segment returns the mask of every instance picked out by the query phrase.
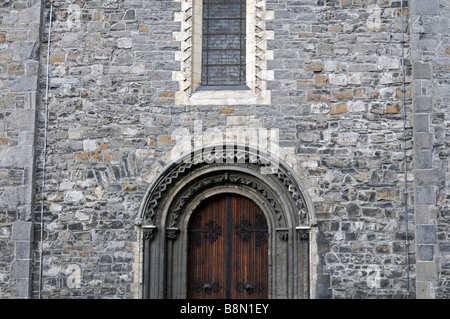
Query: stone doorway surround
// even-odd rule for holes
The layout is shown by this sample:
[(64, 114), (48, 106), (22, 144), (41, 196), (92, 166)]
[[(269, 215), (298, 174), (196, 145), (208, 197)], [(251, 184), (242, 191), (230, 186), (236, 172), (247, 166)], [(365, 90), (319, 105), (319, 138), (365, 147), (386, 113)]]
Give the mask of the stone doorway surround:
[[(245, 196), (260, 206), (268, 222), (269, 234), (269, 298), (307, 298), (314, 297), (318, 263), (316, 238), (317, 231), (313, 205), (307, 189), (299, 176), (305, 173), (290, 154), (279, 147), (273, 148), (278, 156), (247, 144), (227, 143), (219, 143), (200, 147), (187, 152), (182, 152), (178, 149), (171, 154), (167, 154), (168, 164), (162, 165), (155, 175), (144, 199), (136, 223), (136, 227), (140, 244), (135, 266), (140, 276), (134, 290), (137, 298), (186, 298), (187, 276), (187, 228), (190, 216), (198, 205), (205, 199), (218, 194), (229, 193)], [(286, 159), (291, 161), (298, 172), (285, 163)]]

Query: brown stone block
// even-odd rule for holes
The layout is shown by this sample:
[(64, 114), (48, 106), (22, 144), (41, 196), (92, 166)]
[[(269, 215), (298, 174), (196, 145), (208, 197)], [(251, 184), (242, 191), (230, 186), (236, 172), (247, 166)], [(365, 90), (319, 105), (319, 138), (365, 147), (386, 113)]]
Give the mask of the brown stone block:
[(314, 37), (314, 33), (310, 32), (301, 32), (303, 33), (299, 33), (299, 37), (302, 38), (310, 38)]
[(104, 162), (108, 162), (112, 160), (112, 157), (110, 153), (104, 153), (103, 156), (103, 160)]
[[(409, 12), (408, 8), (403, 8), (403, 16), (406, 17), (408, 16), (408, 12)], [(400, 8), (396, 10), (396, 12), (397, 16), (401, 16), (401, 8)]]
[(330, 114), (336, 114), (347, 113), (348, 111), (348, 109), (347, 104), (338, 104), (340, 105), (335, 105), (331, 106), (330, 110)]
[(156, 140), (153, 138), (149, 138), (148, 143), (150, 144), (148, 145), (154, 146), (158, 145), (157, 144)]
[(95, 14), (94, 12), (93, 19), (94, 21), (98, 21), (101, 20), (101, 13), (97, 12)]
[(102, 153), (100, 152), (92, 152), (90, 155), (91, 159), (95, 161), (97, 160), (101, 160), (102, 158)]
[(76, 156), (76, 160), (77, 162), (82, 161), (90, 160), (89, 159), (89, 152), (84, 152), (82, 153), (77, 153)]
[(140, 25), (138, 30), (139, 32), (148, 33), (149, 31), (149, 26), (147, 25)]
[(333, 32), (341, 32), (342, 30), (342, 26), (337, 24), (333, 24), (335, 25), (331, 25), (328, 27), (328, 31)]
[(323, 70), (323, 62), (319, 60), (314, 60), (316, 61), (310, 61), (306, 63), (305, 64), (305, 69), (306, 71), (310, 71), (319, 72)]
[(377, 198), (378, 200), (389, 199), (398, 199), (400, 194), (398, 189), (384, 189), (380, 190), (377, 190), (376, 195), (377, 193)]
[(449, 55), (450, 55), (450, 45), (445, 45), (444, 48), (444, 54)]
[(327, 76), (325, 75), (319, 75), (315, 76), (314, 80), (315, 84), (320, 85), (321, 85), (325, 84), (327, 80)]
[(136, 190), (137, 186), (136, 184), (127, 184), (125, 185), (124, 185), (122, 189), (124, 190), (122, 191), (131, 191)]
[(0, 50), (0, 61), (10, 61), (12, 57), (12, 50)]
[(174, 97), (175, 93), (176, 92), (170, 91), (164, 91), (159, 93), (159, 97), (165, 97), (167, 98)]
[(388, 245), (380, 245), (376, 247), (376, 251), (377, 253), (386, 254), (390, 252), (390, 249)]
[(50, 56), (50, 63), (64, 63), (65, 61), (65, 53), (61, 52), (57, 52), (59, 53), (52, 53)]
[(396, 104), (392, 104), (386, 105), (386, 112), (389, 113), (400, 113), (402, 109), (400, 104), (398, 103), (394, 103)]
[(221, 114), (225, 114), (234, 113), (235, 111), (235, 109), (233, 108), (221, 108), (223, 109), (219, 109), (218, 113)]
[(7, 67), (8, 73), (17, 74), (23, 74), (24, 70), (24, 69), (23, 65), (19, 64), (10, 64), (12, 65), (8, 65), (8, 69)]
[(331, 99), (329, 95), (327, 94), (318, 93), (314, 92), (308, 92), (307, 95), (307, 100), (310, 101), (330, 101)]
[(175, 140), (171, 137), (173, 136), (161, 136), (163, 137), (159, 137), (158, 140), (159, 143), (170, 144), (175, 143)]
[(333, 97), (337, 99), (351, 99), (353, 96), (353, 91), (351, 90), (347, 90), (349, 91), (333, 92)]

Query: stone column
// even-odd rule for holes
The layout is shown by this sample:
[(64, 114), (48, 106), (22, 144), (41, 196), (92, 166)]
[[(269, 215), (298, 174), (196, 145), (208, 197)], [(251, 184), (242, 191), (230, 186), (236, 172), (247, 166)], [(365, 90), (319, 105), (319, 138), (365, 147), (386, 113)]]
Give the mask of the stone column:
[(0, 102), (4, 117), (0, 120), (0, 216), (2, 220), (1, 230), (2, 238), (9, 239), (9, 247), (4, 252), (5, 260), (9, 260), (10, 272), (6, 266), (5, 273), (0, 272), (0, 278), (5, 279), (0, 286), (0, 298), (31, 298), (31, 263), (33, 236), (34, 187), (35, 163), (36, 109), (38, 82), (40, 38), (42, 7), (42, 0), (30, 0), (28, 1), (9, 1), (3, 4), (0, 10), (1, 21), (0, 30), (0, 63), (2, 71), (0, 75)]
[(445, 238), (445, 228), (448, 234), (448, 222), (442, 223), (448, 209), (448, 204), (445, 199), (448, 195), (448, 150), (448, 140), (445, 119), (449, 118), (450, 112), (448, 108), (450, 97), (450, 89), (448, 67), (450, 60), (450, 46), (445, 44), (445, 39), (448, 35), (450, 12), (450, 4), (445, 0), (412, 0), (411, 5), (411, 45), (413, 92), (413, 102), (414, 162), (414, 187), (415, 209), (416, 280), (417, 298), (437, 298), (436, 293), (441, 282), (446, 282), (439, 277), (439, 273), (445, 274), (439, 270), (449, 256), (440, 251), (446, 245), (444, 239), (440, 244), (439, 239), (441, 228), (441, 239)]

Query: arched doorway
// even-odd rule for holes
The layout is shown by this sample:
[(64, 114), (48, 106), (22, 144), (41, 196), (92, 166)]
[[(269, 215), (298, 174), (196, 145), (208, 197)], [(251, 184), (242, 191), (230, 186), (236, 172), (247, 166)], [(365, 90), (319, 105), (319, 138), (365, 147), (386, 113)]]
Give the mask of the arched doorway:
[(220, 194), (205, 200), (197, 207), (190, 220), (188, 230), (188, 285), (187, 298), (214, 299), (263, 299), (268, 298), (268, 228), (266, 218), (258, 205), (246, 197), (235, 194)]
[[(152, 183), (141, 206), (141, 213), (135, 224), (141, 229), (140, 235), (142, 239), (142, 282), (141, 286), (143, 298), (167, 298), (171, 299), (196, 297), (190, 289), (206, 289), (210, 294), (216, 286), (225, 285), (229, 282), (228, 297), (225, 289), (220, 298), (233, 297), (232, 290), (240, 290), (244, 295), (236, 298), (244, 298), (248, 293), (250, 298), (308, 298), (310, 294), (310, 247), (315, 248), (310, 239), (311, 228), (315, 222), (311, 201), (307, 196), (304, 186), (293, 170), (281, 161), (274, 161), (278, 165), (272, 166), (271, 157), (260, 150), (238, 145), (220, 145), (196, 150), (164, 166)], [(198, 281), (191, 274), (189, 251), (191, 245), (192, 230), (206, 231), (216, 226), (207, 219), (200, 228), (194, 228), (195, 218), (205, 205), (219, 205), (216, 199), (230, 196), (243, 201), (239, 206), (256, 205), (264, 217), (266, 222), (267, 251), (255, 258), (267, 258), (267, 275), (264, 280), (252, 278), (245, 274), (235, 282), (225, 280), (223, 284), (213, 277)], [(222, 233), (226, 235), (226, 231), (236, 232), (237, 221), (234, 228), (222, 228)], [(226, 255), (222, 260), (214, 262), (226, 265)], [(260, 289), (263, 296), (257, 297), (254, 293)], [(250, 232), (255, 241), (257, 232)], [(226, 202), (222, 202), (223, 209), (227, 209)], [(246, 222), (241, 227), (241, 231), (245, 235), (244, 227)], [(222, 271), (226, 277), (226, 269)], [(267, 285), (263, 290), (261, 285)], [(226, 241), (220, 245), (227, 245)]]

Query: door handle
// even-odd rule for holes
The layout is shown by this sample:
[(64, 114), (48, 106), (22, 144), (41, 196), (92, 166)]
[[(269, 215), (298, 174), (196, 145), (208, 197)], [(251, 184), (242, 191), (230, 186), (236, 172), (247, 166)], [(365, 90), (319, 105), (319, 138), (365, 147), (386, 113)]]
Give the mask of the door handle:
[(205, 285), (204, 283), (203, 289), (205, 293), (209, 294), (211, 291), (211, 285), (207, 283)]
[(254, 289), (253, 285), (249, 284), (248, 283), (245, 287), (245, 291), (249, 294), (252, 294)]

